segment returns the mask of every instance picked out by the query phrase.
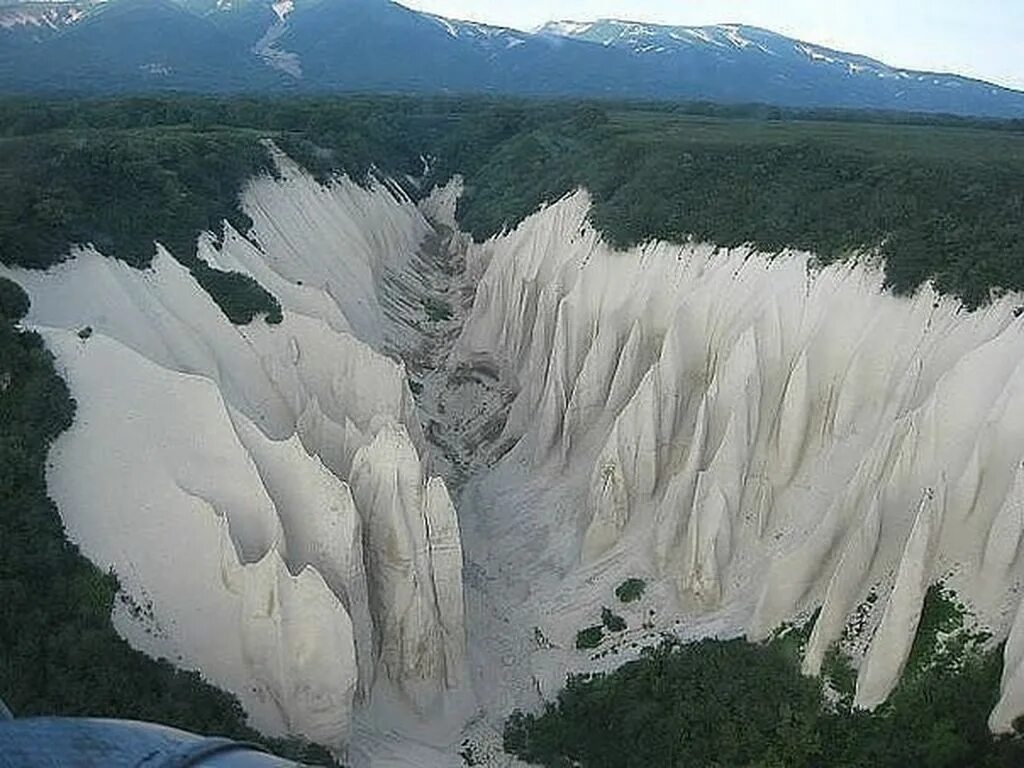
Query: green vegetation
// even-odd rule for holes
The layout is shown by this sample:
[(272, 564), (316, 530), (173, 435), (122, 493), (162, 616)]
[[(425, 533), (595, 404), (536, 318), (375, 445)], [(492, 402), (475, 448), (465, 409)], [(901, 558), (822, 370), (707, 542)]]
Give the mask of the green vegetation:
[(225, 219), (245, 233), (252, 224), (238, 208), (238, 192), (249, 177), (270, 171), (269, 155), (253, 137), (228, 131), (193, 132), (173, 128), (117, 131), (90, 128), (0, 139), (0, 263), (41, 269), (63, 260), (72, 245), (91, 245), (138, 268), (148, 267), (155, 253), (154, 242), (159, 241), (191, 272), (233, 323), (247, 323), (262, 313), (271, 322), (281, 322), (280, 304), (249, 276), (217, 270), (196, 257), (196, 239), (202, 231), (219, 232)]
[(615, 590), (616, 597), (623, 603), (629, 603), (639, 600), (642, 596), (646, 588), (646, 583), (643, 579), (635, 578), (629, 578), (622, 582)]
[(849, 658), (843, 652), (838, 644), (833, 644), (826, 653), (822, 663), (821, 676), (823, 681), (827, 682), (838, 697), (839, 704), (848, 708), (852, 706), (856, 689), (857, 672)]
[(81, 715), (131, 718), (154, 721), (206, 734), (214, 734), (263, 743), (280, 754), (321, 764), (333, 764), (326, 750), (295, 741), (265, 740), (245, 724), (245, 716), (237, 699), (205, 683), (197, 673), (177, 670), (166, 660), (156, 661), (132, 649), (114, 630), (110, 617), (118, 586), (115, 575), (98, 570), (66, 538), (58, 511), (46, 492), (45, 465), (49, 446), (72, 422), (75, 406), (38, 334), (19, 330), (14, 323), (28, 311), (28, 299), (17, 285), (0, 278), (0, 444), (0, 693), (16, 715)]
[(606, 125), (577, 131), (571, 122), (529, 130), (501, 145), (480, 171), (470, 176), (459, 209), (462, 224), (480, 238), (511, 225), (543, 201), (556, 199), (580, 184), (588, 187), (594, 200), (593, 223), (613, 244), (624, 247), (655, 238), (679, 241), (691, 237), (727, 247), (751, 243), (770, 253), (790, 246), (815, 252), (826, 262), (876, 248), (885, 257), (887, 282), (896, 292), (909, 293), (931, 278), (941, 291), (959, 296), (971, 307), (987, 302), (992, 288), (1024, 289), (1024, 136), (940, 127), (764, 123), (628, 113), (611, 115)]
[(582, 629), (577, 633), (575, 644), (577, 649), (584, 650), (596, 648), (601, 643), (604, 633), (604, 627), (601, 625), (595, 625)]
[[(664, 645), (608, 675), (571, 677), (566, 688), (540, 717), (515, 712), (506, 724), (505, 749), (525, 760), (551, 766), (593, 766), (794, 765), (791, 744), (809, 741), (814, 729), (806, 714), (815, 712), (819, 703), (816, 684), (793, 671), (787, 659), (770, 648), (734, 641), (726, 642), (707, 641), (687, 646)], [(773, 694), (770, 700), (753, 694), (750, 678), (756, 670), (757, 681)]]
[(776, 646), (709, 640), (686, 646), (666, 645), (608, 675), (573, 677), (558, 698), (540, 716), (515, 712), (506, 723), (505, 749), (527, 761), (548, 766), (779, 766), (894, 766), (1012, 766), (1024, 759), (1024, 743), (1019, 739), (992, 739), (985, 720), (996, 699), (1000, 669), (999, 649), (972, 659), (955, 673), (938, 672), (895, 694), (889, 703), (874, 714), (831, 708), (822, 695), (818, 681), (804, 677)]
[(828, 655), (822, 675), (841, 699), (833, 702), (823, 692), (822, 681), (800, 675), (798, 655), (816, 618), (784, 628), (767, 643), (707, 640), (685, 645), (670, 640), (609, 674), (572, 676), (563, 692), (538, 715), (514, 712), (505, 725), (505, 749), (529, 762), (553, 767), (728, 766), (794, 768), (826, 765), (835, 768), (902, 768), (906, 766), (995, 768), (1021, 765), (1024, 760), (1024, 738), (992, 738), (986, 720), (998, 696), (1003, 647), (984, 648), (985, 636), (967, 629), (964, 610), (941, 584), (929, 591), (915, 646), (932, 651), (927, 661), (905, 675), (887, 703), (872, 713), (851, 709), (855, 673), (848, 659), (835, 647)]
[(965, 608), (956, 601), (952, 592), (940, 582), (930, 586), (926, 593), (918, 628), (905, 669), (905, 675), (914, 678), (926, 671), (930, 665), (951, 661), (945, 658), (949, 654), (957, 653), (960, 649), (956, 647), (947, 648), (947, 641), (966, 634), (968, 640), (972, 640), (974, 636), (965, 630)]
[[(399, 179), (423, 173), (423, 157), (432, 159), (429, 177), (405, 190), (414, 194), (459, 172), (466, 180), (458, 211), (462, 227), (480, 239), (514, 226), (543, 203), (553, 201), (582, 185), (594, 199), (593, 222), (614, 245), (627, 246), (654, 238), (707, 240), (726, 247), (750, 243), (772, 253), (791, 246), (816, 252), (824, 262), (875, 249), (885, 257), (888, 285), (906, 294), (928, 279), (973, 307), (987, 302), (993, 289), (1024, 289), (1024, 128), (1020, 124), (852, 112), (799, 112), (758, 107), (670, 106), (610, 103), (582, 104), (478, 99), (353, 97), (279, 100), (175, 98), (43, 103), (0, 99), (0, 261), (43, 266), (72, 242), (90, 242), (134, 264), (148, 263), (153, 238), (161, 239), (179, 258), (188, 259), (196, 232), (217, 229), (224, 218), (246, 229), (236, 198), (246, 177), (269, 170), (261, 138), (271, 138), (323, 181), (342, 171), (360, 181), (377, 172)], [(262, 303), (255, 312), (272, 312)]]
[(768, 641), (770, 645), (788, 659), (794, 667), (798, 667), (803, 657), (805, 649), (817, 620), (820, 610), (816, 610), (810, 617), (803, 621), (788, 622), (777, 628)]
[(248, 275), (218, 270), (196, 258), (187, 265), (199, 283), (217, 304), (232, 323), (242, 325), (250, 323), (259, 315), (265, 315), (267, 324), (280, 324), (283, 320), (282, 310), (277, 300)]
[(18, 321), (28, 313), (30, 306), (29, 298), (22, 288), (17, 284), (6, 279), (0, 277), (0, 322), (13, 321)]
[(603, 626), (610, 632), (616, 633), (624, 631), (627, 627), (627, 623), (622, 617), (615, 614), (608, 607), (603, 607), (601, 616)]

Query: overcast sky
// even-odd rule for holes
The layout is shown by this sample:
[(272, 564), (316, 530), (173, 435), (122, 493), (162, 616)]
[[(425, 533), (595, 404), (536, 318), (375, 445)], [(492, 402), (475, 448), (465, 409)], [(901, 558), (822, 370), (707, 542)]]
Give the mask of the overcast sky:
[(458, 18), (477, 20), (527, 30), (553, 19), (591, 20), (604, 17), (690, 25), (736, 22), (755, 25), (842, 50), (868, 55), (901, 67), (955, 72), (996, 82), (1024, 90), (1024, 0), (558, 0), (398, 0), (404, 5)]

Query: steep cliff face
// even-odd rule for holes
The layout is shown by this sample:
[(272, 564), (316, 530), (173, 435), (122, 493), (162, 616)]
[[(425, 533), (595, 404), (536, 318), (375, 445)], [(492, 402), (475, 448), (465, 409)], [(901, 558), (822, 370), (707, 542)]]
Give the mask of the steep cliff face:
[[(827, 649), (842, 636), (859, 606), (872, 608), (855, 629), (859, 669), (857, 704), (877, 706), (894, 687), (906, 662), (928, 586), (942, 578), (967, 601), (981, 622), (1003, 637), (1010, 632), (1002, 700), (992, 716), (991, 726), (1002, 731), (1021, 707), (1020, 607), (1024, 437), (1024, 327), (1011, 297), (971, 314), (926, 288), (910, 299), (885, 293), (880, 271), (868, 265), (843, 264), (818, 269), (809, 255), (652, 243), (621, 254), (610, 250), (588, 223), (589, 198), (578, 193), (536, 214), (509, 234), (478, 247), (477, 259), (489, 264), (456, 351), (461, 360), (497, 364), (505, 380), (519, 389), (502, 438), (517, 445), (495, 473), (530, 478), (531, 490), (518, 496), (523, 546), (562, 575), (559, 581), (536, 583), (529, 599), (546, 605), (530, 613), (553, 636), (567, 643), (586, 615), (566, 606), (566, 592), (593, 610), (585, 590), (602, 592), (624, 575), (641, 574), (660, 586), (663, 604), (694, 623), (702, 616), (720, 617), (715, 630), (763, 638), (781, 623), (822, 607), (805, 657), (806, 672), (817, 673)], [(498, 499), (502, 480), (489, 479), (473, 490), (485, 500)], [(507, 531), (495, 518), (483, 529)]]
[[(295, 732), (343, 751), (355, 739), (357, 764), (455, 764), (462, 734), (485, 746), (501, 742), (495, 727), (512, 706), (531, 706), (561, 688), (566, 670), (607, 667), (623, 659), (585, 660), (572, 646), (576, 630), (594, 622), (622, 578), (640, 576), (649, 582), (644, 610), (621, 605), (638, 648), (668, 630), (685, 637), (746, 634), (755, 639), (820, 608), (803, 664), (813, 675), (839, 640), (858, 660), (857, 704), (874, 707), (888, 696), (907, 663), (928, 585), (944, 579), (1007, 647), (1002, 696), (989, 724), (1002, 731), (1024, 710), (1024, 568), (1020, 553), (1024, 521), (1024, 329), (1013, 296), (972, 314), (927, 289), (908, 299), (885, 293), (880, 270), (867, 263), (816, 267), (810, 255), (653, 242), (625, 253), (612, 251), (586, 221), (591, 201), (582, 191), (542, 210), (505, 235), (477, 245), (456, 230), (457, 182), (416, 205), (386, 183), (320, 185), (278, 153), (279, 177), (253, 180), (242, 199), (254, 228), (200, 238), (199, 255), (215, 267), (249, 274), (281, 301), (283, 323), (233, 326), (179, 263), (163, 250), (143, 272), (87, 248), (45, 273), (0, 269), (25, 287), (33, 302), (27, 323), (42, 330), (79, 405), (78, 418), (54, 448), (48, 480), (71, 536), (93, 561), (116, 570), (125, 589), (116, 625), (135, 646), (195, 669), (239, 696), (257, 726), (270, 733)], [(463, 729), (466, 700), (450, 707), (447, 693), (472, 687), (484, 713)], [(439, 472), (459, 490), (458, 515)], [(415, 724), (393, 725), (411, 710)]]
[(379, 353), (386, 321), (377, 295), (385, 272), (406, 263), (430, 228), (406, 196), (379, 183), (364, 189), (344, 179), (323, 187), (279, 155), (280, 178), (255, 179), (244, 194), (244, 207), (256, 224), (246, 238), (228, 227), (220, 244), (205, 236), (199, 255), (219, 267), (251, 274), (280, 299), (285, 314), (281, 325), (232, 326), (185, 269), (162, 250), (147, 271), (138, 271), (87, 248), (45, 274), (4, 269), (33, 299), (27, 323), (42, 330), (79, 405), (79, 418), (54, 448), (48, 481), (71, 536), (94, 562), (117, 571), (125, 590), (117, 627), (135, 646), (202, 671), (210, 680), (237, 694), (259, 728), (270, 733), (295, 733), (342, 750), (348, 742), (351, 714), (382, 686), (420, 709), (462, 681), (465, 653), (459, 526), (444, 482), (424, 471), (424, 440), (403, 365)]

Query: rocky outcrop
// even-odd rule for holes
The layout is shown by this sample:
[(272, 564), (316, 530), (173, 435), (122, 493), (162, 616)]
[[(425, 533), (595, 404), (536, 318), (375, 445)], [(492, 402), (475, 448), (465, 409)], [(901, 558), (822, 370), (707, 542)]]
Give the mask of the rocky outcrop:
[[(161, 249), (149, 270), (138, 271), (87, 248), (43, 274), (0, 269), (25, 287), (33, 301), (27, 323), (42, 330), (80, 406), (76, 423), (55, 445), (48, 479), (71, 536), (96, 563), (117, 570), (125, 589), (116, 624), (133, 645), (196, 669), (240, 697), (256, 725), (271, 733), (297, 733), (344, 750), (352, 720), (377, 703), (390, 719), (394, 702), (439, 722), (464, 715), (441, 696), (468, 681), (462, 548), (470, 554), (474, 692), (495, 717), (559, 688), (574, 661), (573, 634), (596, 616), (623, 576), (642, 574), (660, 614), (629, 615), (630, 631), (767, 635), (781, 624), (821, 609), (805, 651), (804, 670), (814, 675), (840, 639), (857, 655), (857, 704), (869, 707), (885, 701), (906, 665), (928, 586), (943, 578), (1006, 646), (1002, 695), (989, 724), (1003, 731), (1024, 711), (1024, 611), (1020, 598), (1024, 520), (1024, 326), (1012, 296), (972, 313), (925, 287), (911, 298), (886, 294), (879, 269), (864, 261), (820, 267), (809, 254), (652, 242), (623, 253), (611, 250), (587, 221), (590, 199), (577, 192), (482, 245), (453, 232), (457, 181), (416, 206), (390, 184), (317, 183), (278, 153), (279, 177), (253, 180), (243, 198), (254, 229), (200, 238), (199, 255), (219, 268), (250, 274), (282, 302), (283, 323), (233, 327), (182, 266)], [(431, 460), (404, 366), (381, 350), (410, 358), (435, 454)], [(448, 722), (408, 747), (451, 756)], [(458, 476), (466, 532), (433, 465)], [(378, 734), (369, 748), (389, 753), (399, 737)]]
[(322, 187), (278, 153), (279, 176), (251, 181), (242, 201), (255, 226), (245, 237), (227, 226), (221, 243), (203, 236), (198, 251), (208, 263), (252, 275), (279, 298), (285, 314), (281, 325), (232, 326), (184, 268), (161, 249), (148, 270), (138, 271), (87, 248), (45, 273), (3, 270), (30, 293), (33, 309), (25, 322), (42, 330), (79, 405), (78, 419), (55, 446), (48, 480), (72, 539), (97, 563), (116, 570), (125, 590), (116, 625), (131, 643), (154, 655), (169, 657), (238, 695), (257, 726), (269, 733), (295, 733), (343, 751), (353, 712), (381, 685), (404, 694), (410, 703), (424, 707), (464, 678), (465, 645), (459, 525), (443, 481), (424, 471), (424, 441), (403, 365), (379, 353), (385, 320), (377, 295), (384, 272), (411, 258), (430, 225), (401, 192), (377, 181), (364, 188), (342, 178)]
[[(463, 360), (490, 359), (519, 391), (506, 426), (506, 439), (519, 441), (505, 465), (530, 467), (530, 476), (548, 478), (587, 502), (559, 515), (577, 534), (569, 546), (568, 569), (608, 580), (623, 561), (669, 585), (679, 610), (691, 617), (718, 611), (737, 617), (735, 628), (761, 639), (783, 622), (822, 608), (807, 651), (806, 670), (816, 674), (826, 650), (841, 637), (851, 617), (872, 591), (878, 596), (860, 632), (858, 703), (870, 707), (884, 700), (902, 674), (928, 585), (943, 577), (999, 637), (1010, 631), (1019, 603), (1022, 486), (1017, 479), (1024, 449), (1024, 325), (1010, 296), (972, 314), (926, 287), (911, 297), (894, 297), (883, 289), (881, 270), (863, 261), (819, 267), (809, 255), (654, 242), (620, 253), (609, 248), (587, 221), (590, 200), (578, 192), (527, 219), (515, 231), (477, 247), (487, 267), (457, 351)], [(992, 726), (1003, 730), (1020, 708), (1019, 620), (1007, 648), (1007, 674)]]

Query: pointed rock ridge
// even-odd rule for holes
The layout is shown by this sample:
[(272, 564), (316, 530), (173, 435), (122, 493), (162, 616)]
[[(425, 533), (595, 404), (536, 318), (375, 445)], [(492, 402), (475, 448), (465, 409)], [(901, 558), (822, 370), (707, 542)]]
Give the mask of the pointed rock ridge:
[[(23, 284), (33, 299), (28, 325), (42, 329), (79, 404), (78, 419), (66, 437), (66, 459), (56, 450), (49, 480), (70, 534), (101, 568), (115, 567), (129, 600), (147, 610), (118, 609), (116, 628), (138, 649), (201, 671), (213, 683), (237, 694), (255, 726), (268, 734), (298, 733), (339, 750), (346, 744), (353, 707), (369, 705), (369, 694), (381, 677), (424, 702), (462, 680), (465, 646), (459, 530), (444, 484), (427, 477), (421, 464), (425, 443), (404, 367), (374, 349), (384, 317), (376, 292), (386, 270), (405, 265), (430, 227), (420, 213), (399, 191), (376, 181), (363, 188), (342, 177), (323, 187), (280, 156), (284, 177), (253, 180), (241, 202), (257, 225), (245, 238), (227, 227), (220, 246), (209, 236), (200, 239), (200, 254), (212, 264), (252, 275), (276, 294), (284, 309), (282, 323), (233, 326), (183, 267), (160, 248), (150, 270), (140, 271), (86, 248), (46, 273), (0, 268), (0, 273)], [(395, 509), (366, 504), (366, 487), (392, 476), (401, 489)], [(404, 591), (380, 575), (407, 573), (418, 583)], [(129, 478), (128, 488), (95, 483), (96, 476)], [(383, 650), (381, 637), (397, 626), (403, 634)], [(395, 542), (403, 542), (412, 560), (395, 560)], [(220, 527), (233, 550), (222, 557)], [(381, 450), (400, 434), (401, 450)], [(94, 332), (85, 340), (76, 332), (87, 325)], [(387, 466), (369, 467), (379, 457)]]
[(599, 325), (593, 338), (587, 348), (583, 362), (572, 386), (570, 397), (565, 410), (565, 421), (559, 448), (559, 457), (563, 462), (572, 450), (572, 439), (577, 434), (584, 433), (593, 420), (601, 418), (608, 410), (607, 406), (613, 381), (623, 349), (617, 326)]
[(1004, 654), (1003, 672), (1001, 682), (1001, 695), (990, 716), (988, 723), (991, 730), (997, 733), (1010, 733), (1015, 731), (1014, 721), (1024, 712), (1024, 601), (1020, 601), (1018, 605), (1005, 647)]
[(878, 550), (881, 530), (881, 506), (877, 495), (858, 527), (851, 535), (847, 536), (838, 564), (829, 582), (821, 608), (804, 652), (802, 667), (804, 674), (812, 676), (820, 675), (822, 663), (828, 650), (841, 639), (849, 617), (856, 607), (858, 598), (864, 594), (866, 587), (865, 583)]
[(463, 562), (461, 538), (456, 511), (443, 480), (432, 476), (427, 483), (424, 503), (432, 582), (444, 657), (444, 685), (451, 690), (462, 685), (467, 650), (466, 643), (465, 605), (462, 580)]
[(682, 580), (682, 590), (694, 597), (699, 605), (712, 607), (718, 604), (722, 597), (723, 568), (730, 554), (732, 532), (727, 499), (720, 488), (707, 479), (708, 475), (702, 472), (698, 477), (687, 537), (690, 545), (689, 566)]
[(378, 349), (383, 340), (384, 315), (377, 296), (382, 277), (387, 267), (403, 265), (413, 256), (431, 228), (414, 204), (393, 186), (371, 178), (365, 187), (342, 175), (323, 186), (273, 145), (269, 146), (277, 167), (277, 178), (263, 177), (251, 181), (243, 193), (243, 208), (254, 224), (249, 235), (260, 248), (262, 258), (252, 249), (228, 247), (223, 265), (251, 267), (254, 278), (270, 269), (292, 286), (314, 288), (329, 296), (358, 338)]
[(388, 678), (399, 686), (421, 710), (431, 704), (439, 687), (454, 687), (462, 679), (465, 650), (461, 573), (462, 559), (457, 519), (442, 480), (424, 478), (417, 452), (403, 428), (391, 425), (382, 428), (371, 443), (356, 454), (351, 477), (354, 498), (365, 526), (365, 549), (378, 554), (368, 567), (370, 610), (374, 617), (381, 666)]
[(1024, 461), (1019, 461), (1012, 485), (1000, 510), (987, 533), (982, 561), (982, 578), (990, 584), (995, 585), (1003, 583), (1012, 578), (1013, 566), (1019, 561), (1022, 541), (1024, 537)]
[[(517, 392), (503, 438), (519, 442), (504, 460), (509, 472), (524, 471), (551, 490), (524, 494), (522, 503), (561, 510), (555, 523), (560, 537), (534, 556), (565, 564), (567, 584), (616, 579), (624, 568), (657, 576), (673, 594), (672, 604), (694, 612), (720, 610), (733, 631), (762, 639), (784, 622), (822, 610), (809, 644), (805, 671), (817, 672), (828, 648), (843, 638), (868, 594), (879, 597), (849, 645), (861, 662), (860, 701), (873, 703), (887, 695), (900, 674), (928, 585), (952, 572), (958, 596), (997, 637), (1006, 636), (1015, 607), (1023, 523), (1012, 501), (1020, 494), (1015, 476), (1024, 453), (1024, 324), (1013, 312), (1021, 297), (1006, 296), (970, 314), (928, 285), (909, 298), (887, 294), (879, 265), (857, 260), (823, 266), (810, 254), (790, 250), (771, 256), (743, 248), (652, 242), (621, 252), (606, 245), (588, 222), (589, 198), (580, 191), (538, 211), (512, 231), (469, 249), (467, 257), (487, 266), (456, 350), (457, 360), (488, 353)], [(921, 502), (924, 488), (935, 489), (935, 501)], [(565, 498), (587, 500), (566, 511)]]
[(809, 414), (809, 384), (808, 361), (806, 350), (801, 352), (786, 381), (783, 399), (775, 421), (772, 446), (774, 455), (770, 457), (769, 462), (775, 469), (772, 479), (774, 487), (784, 487), (792, 481), (798, 470), (803, 457), (808, 436)]
[[(420, 211), (431, 221), (446, 227), (454, 232), (459, 228), (456, 218), (458, 201), (464, 191), (464, 178), (460, 175), (455, 175), (443, 186), (435, 186), (426, 197), (421, 200), (418, 205)], [(430, 169), (430, 162), (423, 157), (425, 175)]]
[(797, 548), (778, 557), (768, 568), (764, 584), (760, 588), (759, 600), (748, 630), (753, 639), (764, 639), (788, 617), (805, 610), (819, 599), (819, 592), (832, 577), (834, 565), (860, 511), (874, 504), (877, 496), (890, 480), (893, 460), (911, 427), (909, 420), (901, 420), (879, 439), (860, 463), (848, 484), (833, 501), (821, 520), (815, 522), (812, 529), (800, 539)]
[(255, 236), (251, 233), (247, 236), (240, 233), (230, 224), (225, 224), (221, 237), (217, 240), (209, 233), (200, 234), (196, 251), (199, 257), (223, 270), (237, 272), (250, 275), (282, 303), (297, 314), (321, 320), (337, 332), (350, 334), (354, 333), (352, 326), (335, 300), (320, 287), (308, 284), (300, 278), (296, 283), (275, 271), (262, 247), (255, 242)]
[(931, 570), (942, 517), (941, 499), (937, 499), (934, 489), (926, 489), (919, 504), (912, 533), (908, 539), (892, 591), (889, 596), (881, 621), (858, 675), (855, 705), (870, 709), (884, 702), (900, 678), (917, 631), (925, 594), (930, 584)]
[(373, 681), (374, 654), (363, 551), (362, 525), (348, 486), (316, 459), (308, 456), (297, 437), (281, 442), (268, 441), (259, 430), (246, 419), (234, 412), (232, 419), (237, 436), (255, 463), (263, 483), (279, 514), (284, 536), (280, 550), (290, 573), (302, 576), (310, 565), (340, 603), (350, 618), (348, 634), (352, 636), (357, 657), (359, 696), (366, 696)]
[[(594, 479), (591, 488), (591, 497), (589, 502), (590, 520), (584, 535), (582, 558), (584, 563), (595, 561), (617, 542), (628, 521), (629, 513), (629, 503), (627, 482), (616, 456), (607, 456), (598, 462), (597, 469), (599, 476)], [(610, 440), (616, 439), (614, 429)]]
[[(243, 331), (258, 352), (265, 375), (276, 389), (286, 395), (296, 426), (302, 424), (301, 436), (308, 451), (320, 455), (344, 476), (356, 450), (361, 447), (360, 436), (372, 435), (386, 423), (396, 422), (404, 425), (420, 452), (425, 443), (403, 366), (349, 335), (336, 333), (320, 321), (297, 315), (290, 315), (278, 329), (258, 325)], [(317, 437), (337, 439), (337, 429), (343, 430), (345, 443), (317, 444)]]
[[(1016, 584), (1014, 572), (1019, 570), (1021, 559), (1021, 539), (1024, 526), (1024, 462), (1017, 467), (1012, 488), (989, 532), (983, 563), (982, 582), (992, 593), (998, 594), (998, 587), (1007, 581)], [(1000, 698), (989, 717), (989, 727), (995, 733), (1009, 733), (1014, 731), (1014, 722), (1024, 711), (1024, 604), (1015, 588), (1013, 598), (1017, 604), (1012, 625), (1005, 645)]]
[[(47, 483), (63, 514), (68, 534), (101, 567), (115, 569), (123, 591), (115, 611), (115, 626), (134, 645), (154, 655), (175, 659), (186, 668), (199, 668), (208, 680), (238, 695), (258, 728), (272, 734), (298, 733), (336, 748), (345, 743), (358, 673), (349, 614), (312, 566), (292, 577), (278, 549), (284, 545), (277, 503), (293, 501), (275, 481), (269, 489), (234, 427), (233, 419), (253, 438), (268, 442), (240, 413), (230, 414), (213, 381), (164, 369), (112, 339), (95, 333), (84, 343), (74, 331), (44, 329), (47, 345), (55, 354), (79, 407), (76, 422), (55, 444)], [(96, 483), (96, 477), (120, 477), (117, 483)], [(276, 449), (263, 444), (260, 454)]]
[(662, 576), (670, 578), (674, 570), (680, 591), (685, 591), (684, 569), (681, 560), (685, 552), (685, 536), (694, 507), (697, 487), (705, 460), (708, 400), (708, 394), (704, 392), (698, 410), (695, 425), (686, 460), (681, 470), (673, 476), (658, 509), (655, 528), (655, 554), (658, 571)]
[(309, 565), (293, 576), (277, 553), (273, 551), (247, 574), (231, 573), (231, 566), (226, 566), (226, 580), (241, 599), (240, 631), (245, 661), (255, 677), (266, 689), (279, 710), (286, 733), (297, 734), (342, 754), (348, 743), (353, 700), (358, 683), (352, 621), (319, 573)]

